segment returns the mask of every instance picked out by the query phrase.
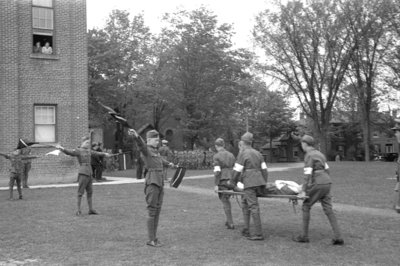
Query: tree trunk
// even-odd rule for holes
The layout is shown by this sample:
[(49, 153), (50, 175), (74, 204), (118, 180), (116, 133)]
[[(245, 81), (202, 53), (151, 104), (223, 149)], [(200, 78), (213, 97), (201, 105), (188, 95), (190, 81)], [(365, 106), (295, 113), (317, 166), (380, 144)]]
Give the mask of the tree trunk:
[(368, 162), (370, 161), (370, 145), (369, 147), (370, 141), (370, 131), (369, 120), (370, 120), (369, 116), (369, 112), (365, 112), (363, 115), (362, 129), (363, 133), (363, 139), (365, 155), (365, 161)]
[(317, 133), (319, 140), (319, 148), (317, 145), (316, 148), (318, 148), (329, 160), (328, 155), (328, 154), (330, 150), (330, 142), (328, 133), (328, 129), (329, 125), (322, 125), (320, 130), (317, 131)]
[(273, 159), (273, 149), (272, 144), (273, 140), (272, 142), (272, 137), (270, 137), (270, 160), (271, 164), (273, 161), (272, 157)]

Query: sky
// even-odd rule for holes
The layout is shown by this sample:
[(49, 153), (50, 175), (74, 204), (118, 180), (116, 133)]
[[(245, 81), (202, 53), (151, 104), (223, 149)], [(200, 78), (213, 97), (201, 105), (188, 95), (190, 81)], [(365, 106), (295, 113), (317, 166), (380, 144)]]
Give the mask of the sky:
[(87, 25), (88, 29), (97, 28), (102, 28), (105, 24), (106, 20), (113, 9), (127, 10), (132, 15), (143, 12), (145, 20), (145, 24), (150, 27), (152, 33), (158, 33), (161, 28), (161, 18), (164, 13), (171, 13), (175, 11), (179, 8), (190, 10), (196, 9), (202, 5), (214, 12), (218, 19), (218, 23), (226, 23), (233, 24), (233, 28), (236, 33), (232, 40), (237, 48), (246, 48), (253, 50), (251, 38), (251, 33), (254, 23), (254, 17), (261, 11), (267, 8), (273, 0), (250, 0), (246, 1), (240, 0), (110, 0), (86, 0), (87, 6)]

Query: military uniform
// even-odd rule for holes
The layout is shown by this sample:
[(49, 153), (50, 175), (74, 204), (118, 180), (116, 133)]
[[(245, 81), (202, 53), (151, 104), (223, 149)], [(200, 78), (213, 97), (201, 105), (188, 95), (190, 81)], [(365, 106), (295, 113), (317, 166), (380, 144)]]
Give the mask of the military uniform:
[(0, 153), (0, 155), (11, 161), (11, 165), (9, 169), (10, 174), (9, 187), (9, 199), (12, 200), (13, 198), (13, 189), (15, 182), (17, 186), (17, 190), (19, 194), (19, 199), (23, 198), (22, 194), (21, 183), (24, 177), (25, 166), (25, 162), (33, 159), (38, 158), (38, 156), (26, 155), (22, 153), (23, 149), (36, 143), (32, 142), (28, 142), (25, 140), (19, 139), (18, 143), (17, 148), (13, 153), (9, 155)]
[(9, 155), (1, 154), (2, 155), (11, 162), (11, 165), (9, 169), (10, 174), (9, 187), (9, 199), (12, 200), (13, 198), (13, 189), (15, 182), (17, 186), (17, 190), (19, 194), (19, 199), (22, 199), (22, 197), (21, 180), (23, 175), (24, 163), (22, 160), (22, 155), (18, 154), (13, 154)]
[(93, 173), (91, 165), (91, 157), (93, 156), (101, 158), (108, 154), (106, 153), (94, 151), (90, 151), (89, 149), (82, 148), (72, 149), (74, 150), (66, 149), (61, 147), (60, 150), (66, 154), (70, 156), (77, 157), (79, 163), (78, 178), (78, 200), (77, 204), (78, 210), (76, 214), (81, 216), (81, 201), (86, 189), (87, 197), (87, 201), (89, 209), (89, 214), (98, 214), (93, 208), (92, 203), (92, 193), (93, 195), (92, 182), (93, 184), (92, 177)]
[[(264, 240), (262, 229), (259, 205), (257, 196), (265, 194), (266, 186), (268, 179), (268, 173), (266, 164), (261, 154), (250, 146), (253, 139), (253, 135), (247, 131), (241, 138), (241, 140), (248, 144), (243, 147), (239, 153), (233, 169), (234, 170), (233, 181), (235, 185), (239, 180), (240, 177), (244, 186), (244, 192), (245, 194), (242, 198), (242, 208), (244, 220), (244, 229), (242, 232), (243, 235), (249, 237), (250, 240)], [(255, 232), (254, 236), (250, 236), (249, 230), (250, 214), (253, 219), (255, 227)]]
[[(233, 189), (234, 186), (230, 183), (232, 176), (232, 169), (235, 163), (235, 158), (233, 154), (224, 149), (224, 143), (223, 139), (216, 139), (215, 144), (219, 150), (213, 157), (214, 172), (215, 180), (215, 186), (217, 186), (219, 190), (226, 190)], [(226, 194), (219, 193), (219, 198), (222, 203), (226, 218), (226, 222), (225, 224), (228, 229), (234, 229), (234, 226), (231, 209), (230, 196)]]
[(302, 137), (301, 142), (305, 143), (308, 147), (306, 151), (304, 162), (304, 167), (305, 181), (303, 185), (303, 189), (308, 197), (308, 198), (304, 200), (302, 207), (303, 219), (303, 234), (294, 240), (298, 242), (309, 242), (308, 235), (309, 230), (310, 214), (311, 207), (318, 201), (320, 201), (324, 212), (328, 218), (333, 230), (334, 234), (333, 244), (343, 244), (343, 242), (335, 214), (332, 209), (332, 201), (330, 192), (331, 188), (331, 179), (329, 175), (329, 168), (325, 156), (319, 151), (313, 148), (314, 140), (311, 136), (306, 135)]
[[(157, 148), (145, 144), (141, 137), (135, 137), (135, 140), (140, 151), (146, 169), (148, 169), (148, 173), (145, 179), (145, 195), (148, 213), (147, 225), (149, 242), (146, 243), (151, 246), (158, 246), (157, 231), (161, 209), (163, 201), (164, 191), (163, 167), (171, 164), (171, 163), (162, 158)], [(147, 139), (152, 138), (158, 138), (159, 136), (158, 131), (152, 130), (146, 133)]]

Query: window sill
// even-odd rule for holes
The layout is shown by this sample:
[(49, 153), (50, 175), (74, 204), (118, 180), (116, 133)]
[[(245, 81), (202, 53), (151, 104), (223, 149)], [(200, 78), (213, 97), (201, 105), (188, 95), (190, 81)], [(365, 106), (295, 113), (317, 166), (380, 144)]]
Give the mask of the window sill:
[(37, 54), (32, 53), (30, 56), (30, 58), (38, 59), (53, 60), (59, 60), (59, 56), (58, 55), (50, 54), (52, 55), (42, 54), (37, 53)]

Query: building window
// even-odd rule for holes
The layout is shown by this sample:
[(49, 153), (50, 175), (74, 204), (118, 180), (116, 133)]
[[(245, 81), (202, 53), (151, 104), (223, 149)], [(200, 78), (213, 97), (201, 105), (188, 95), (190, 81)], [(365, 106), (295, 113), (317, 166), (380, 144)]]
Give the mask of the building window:
[(56, 106), (48, 105), (35, 105), (34, 108), (34, 118), (35, 138), (35, 142), (44, 143), (56, 143)]
[(385, 152), (388, 153), (393, 153), (393, 145), (391, 144), (386, 144), (385, 147)]
[(54, 26), (54, 17), (53, 0), (32, 0), (32, 17), (33, 39), (32, 37), (33, 45), (33, 53), (53, 54), (54, 44), (53, 36)]
[(379, 133), (375, 131), (375, 133), (374, 131), (372, 137), (375, 138), (379, 138)]

